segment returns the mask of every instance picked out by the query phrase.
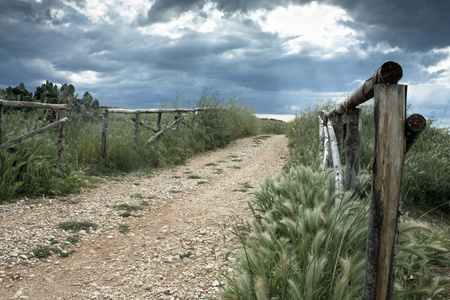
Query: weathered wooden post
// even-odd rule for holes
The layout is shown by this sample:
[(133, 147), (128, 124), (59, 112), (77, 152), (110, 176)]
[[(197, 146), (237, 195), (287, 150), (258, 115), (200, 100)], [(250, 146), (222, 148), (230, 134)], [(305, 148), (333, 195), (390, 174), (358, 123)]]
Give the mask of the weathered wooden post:
[(380, 84), (375, 86), (375, 106), (374, 110), (375, 128), (374, 161), (373, 169), (372, 190), (366, 251), (366, 269), (363, 295), (362, 300), (393, 300), (397, 250), (403, 171), (405, 152), (406, 91), (406, 86), (394, 84), (392, 85)]
[[(59, 160), (62, 162), (64, 160), (65, 148), (65, 122), (62, 122), (59, 126), (59, 138), (58, 140), (60, 148), (59, 153)], [(60, 109), (59, 112), (58, 116), (58, 120), (60, 120), (66, 118), (66, 109)]]
[[(177, 111), (177, 115), (175, 119), (176, 120), (182, 118), (182, 116), (181, 111)], [(176, 130), (178, 131), (180, 126), (180, 124), (178, 121)]]
[(101, 142), (101, 165), (103, 166), (106, 160), (106, 151), (107, 139), (108, 121), (108, 109), (106, 109), (104, 113), (103, 120), (103, 124)]
[(361, 110), (358, 108), (347, 108), (347, 122), (346, 145), (346, 168), (344, 186), (344, 190), (355, 190), (359, 187), (360, 161), (361, 137)]
[(157, 128), (158, 132), (161, 131), (162, 125), (162, 112), (158, 112), (157, 124)]
[(344, 132), (344, 115), (337, 114), (333, 114), (331, 118), (332, 119), (332, 123), (335, 135), (336, 136), (337, 148), (339, 152), (339, 156), (342, 157), (343, 150)]

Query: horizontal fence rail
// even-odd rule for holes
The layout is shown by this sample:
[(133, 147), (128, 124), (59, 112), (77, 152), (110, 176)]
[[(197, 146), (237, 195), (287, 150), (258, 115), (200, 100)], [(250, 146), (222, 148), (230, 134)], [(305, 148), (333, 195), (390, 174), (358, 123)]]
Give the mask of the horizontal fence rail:
[(348, 108), (355, 108), (359, 105), (365, 102), (374, 97), (374, 86), (377, 84), (395, 84), (403, 77), (403, 72), (401, 66), (394, 62), (390, 61), (385, 63), (373, 74), (355, 91), (343, 102), (327, 113), (331, 116), (335, 114), (341, 115), (345, 113)]
[[(66, 116), (66, 110), (67, 108), (65, 104), (51, 104), (36, 102), (24, 101), (20, 101), (0, 100), (0, 149), (4, 149), (8, 146), (15, 144), (56, 127), (59, 127), (58, 142), (60, 147), (59, 152), (59, 158), (62, 162), (64, 156), (65, 150), (65, 123), (69, 120)], [(58, 111), (57, 117), (57, 121), (19, 137), (14, 138), (7, 142), (2, 144), (3, 125), (4, 117), (3, 107), (22, 108), (29, 108), (50, 109)]]

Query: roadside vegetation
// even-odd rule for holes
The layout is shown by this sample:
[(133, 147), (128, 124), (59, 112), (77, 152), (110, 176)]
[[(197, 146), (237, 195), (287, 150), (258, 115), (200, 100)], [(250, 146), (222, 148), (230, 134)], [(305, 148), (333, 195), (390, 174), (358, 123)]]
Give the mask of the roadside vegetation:
[[(33, 93), (27, 90), (23, 84), (0, 91), (0, 99), (16, 101), (35, 101), (47, 103), (68, 105), (64, 162), (59, 161), (58, 154), (57, 130), (51, 130), (34, 137), (0, 150), (0, 202), (13, 200), (22, 197), (54, 196), (79, 192), (88, 186), (95, 185), (102, 176), (109, 175), (118, 176), (125, 173), (136, 172), (151, 174), (153, 170), (182, 164), (193, 155), (225, 146), (239, 138), (261, 134), (264, 130), (272, 132), (285, 132), (279, 123), (272, 126), (256, 118), (253, 109), (234, 99), (224, 100), (220, 98), (220, 93), (205, 89), (199, 100), (194, 103), (193, 107), (214, 108), (197, 114), (193, 123), (191, 114), (185, 114), (185, 119), (178, 127), (167, 131), (159, 138), (151, 143), (147, 142), (154, 132), (143, 127), (136, 138), (134, 124), (129, 115), (115, 114), (110, 115), (108, 129), (107, 159), (105, 164), (101, 165), (100, 150), (104, 107), (87, 92), (79, 99), (74, 86), (66, 84), (59, 86), (46, 82)], [(48, 109), (8, 108), (4, 107), (2, 141), (5, 142), (55, 121), (56, 113)], [(142, 115), (142, 121), (156, 129), (157, 114)], [(164, 113), (163, 118), (163, 127), (173, 122), (175, 115)], [(177, 108), (176, 102), (172, 108)]]
[[(364, 190), (355, 195), (344, 194), (340, 205), (335, 207), (334, 175), (332, 171), (320, 172), (319, 149), (318, 112), (334, 107), (335, 103), (325, 102), (304, 111), (290, 124), (286, 134), (289, 139), (289, 152), (287, 169), (278, 178), (268, 178), (261, 186), (261, 190), (254, 193), (256, 198), (248, 204), (254, 216), (249, 222), (236, 222), (233, 232), (242, 244), (241, 248), (229, 252), (235, 259), (233, 272), (222, 275), (222, 298), (230, 299), (360, 299), (363, 291), (365, 260), (366, 237), (368, 225), (368, 205), (371, 191)], [(450, 299), (450, 262), (449, 199), (450, 166), (448, 160), (450, 149), (449, 130), (434, 126), (434, 120), (428, 120), (427, 128), (407, 155), (404, 173), (403, 215), (401, 219), (395, 285), (395, 299)], [(373, 146), (373, 107), (369, 105), (363, 108), (363, 140), (361, 152), (361, 166), (363, 170), (363, 177), (367, 178), (371, 171)]]

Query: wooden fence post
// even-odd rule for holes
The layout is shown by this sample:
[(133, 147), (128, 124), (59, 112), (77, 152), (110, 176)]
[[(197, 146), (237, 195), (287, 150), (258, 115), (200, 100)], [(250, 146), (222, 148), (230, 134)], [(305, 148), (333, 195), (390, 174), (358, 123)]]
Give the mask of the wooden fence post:
[(394, 285), (401, 200), (403, 171), (405, 152), (406, 87), (405, 85), (391, 84), (393, 85), (380, 84), (375, 86), (375, 100), (374, 113), (375, 125), (374, 158), (372, 186), (372, 196), (369, 214), (369, 226), (367, 235), (366, 256), (366, 269), (363, 294), (362, 300), (392, 300), (394, 295)]
[(347, 123), (346, 146), (346, 166), (345, 179), (344, 186), (345, 190), (356, 190), (359, 186), (360, 161), (361, 133), (361, 110), (358, 108), (347, 108)]
[(158, 113), (157, 124), (157, 128), (158, 132), (161, 131), (162, 125), (162, 112), (160, 112)]
[[(180, 111), (178, 111), (177, 114), (176, 119), (175, 117), (176, 120), (182, 118), (182, 115)], [(178, 132), (180, 125), (179, 121), (177, 124), (177, 128), (176, 128)]]
[[(59, 154), (59, 160), (62, 162), (64, 160), (65, 148), (65, 122), (64, 122), (59, 125), (59, 143), (60, 147)], [(59, 112), (58, 120), (66, 118), (66, 111), (65, 109), (61, 109)]]
[(106, 109), (104, 113), (103, 120), (102, 136), (101, 143), (101, 165), (103, 166), (106, 160), (106, 149), (107, 139), (108, 121), (108, 110)]
[(339, 157), (342, 158), (343, 149), (344, 131), (343, 133), (344, 123), (344, 115), (335, 114), (331, 116), (333, 127), (336, 138), (337, 146), (339, 154)]

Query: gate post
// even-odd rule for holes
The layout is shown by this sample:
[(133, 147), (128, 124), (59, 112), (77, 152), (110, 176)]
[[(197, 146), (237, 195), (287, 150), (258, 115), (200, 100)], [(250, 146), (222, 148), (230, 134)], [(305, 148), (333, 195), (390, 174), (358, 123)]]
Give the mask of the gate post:
[(403, 85), (391, 84), (393, 85), (379, 84), (375, 86), (375, 104), (374, 108), (375, 130), (373, 174), (372, 185), (372, 195), (369, 216), (369, 224), (366, 247), (366, 270), (364, 283), (363, 300), (392, 300), (394, 296), (394, 286), (400, 212), (405, 148), (406, 95), (407, 87)]
[[(59, 160), (62, 162), (64, 160), (65, 148), (65, 122), (64, 122), (59, 125), (59, 143), (60, 147), (59, 154)], [(58, 120), (62, 119), (66, 117), (66, 109), (61, 109), (59, 112), (58, 116)]]

